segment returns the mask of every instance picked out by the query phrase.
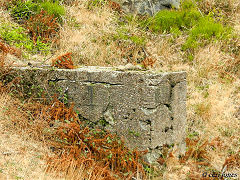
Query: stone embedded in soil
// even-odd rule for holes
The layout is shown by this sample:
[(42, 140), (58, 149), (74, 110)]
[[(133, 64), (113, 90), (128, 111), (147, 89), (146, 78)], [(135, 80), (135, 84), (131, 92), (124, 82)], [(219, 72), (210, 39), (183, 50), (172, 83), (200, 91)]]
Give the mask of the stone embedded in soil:
[(161, 10), (165, 9), (169, 9), (173, 7), (175, 8), (179, 8), (180, 4), (180, 0), (112, 0), (120, 4), (123, 10), (128, 13), (133, 13), (142, 14), (147, 14), (152, 16)]

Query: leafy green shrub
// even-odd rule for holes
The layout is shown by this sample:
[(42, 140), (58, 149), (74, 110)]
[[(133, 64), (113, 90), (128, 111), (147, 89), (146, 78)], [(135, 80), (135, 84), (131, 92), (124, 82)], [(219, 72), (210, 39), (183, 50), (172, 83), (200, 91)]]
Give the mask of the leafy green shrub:
[(16, 1), (12, 1), (11, 5), (10, 6), (11, 14), (15, 20), (22, 23), (24, 20), (28, 19), (34, 14), (38, 13), (40, 10), (39, 4), (35, 3), (30, 0), (31, 1), (26, 1), (18, 0)]
[(57, 18), (58, 22), (62, 23), (63, 19), (62, 21), (62, 18), (65, 14), (65, 10), (63, 6), (59, 5), (59, 3), (57, 2), (53, 2), (55, 3), (47, 1), (40, 4), (41, 9), (45, 10), (49, 15), (53, 15), (54, 18)]
[(48, 53), (50, 49), (49, 45), (40, 41), (40, 39), (37, 39), (35, 43), (33, 42), (26, 32), (28, 31), (22, 27), (14, 25), (8, 24), (4, 24), (0, 25), (0, 37), (9, 44), (12, 45), (16, 46), (17, 48), (21, 48), (26, 50), (29, 52), (36, 52), (41, 51), (44, 53)]
[(193, 28), (190, 33), (190, 38), (196, 38), (194, 39), (201, 38), (208, 39), (214, 36), (215, 37), (218, 39), (222, 37), (225, 37), (226, 33), (230, 32), (225, 28), (224, 28), (222, 24), (214, 22), (214, 21), (211, 17), (207, 17), (205, 18), (201, 18), (201, 19), (198, 24), (198, 25)]
[[(9, 7), (11, 11), (12, 16), (22, 24), (24, 24), (24, 26), (28, 31), (33, 42), (25, 44), (26, 48), (29, 50), (36, 50), (41, 51), (45, 49), (47, 52), (49, 49), (47, 43), (51, 41), (53, 42), (52, 39), (54, 37), (58, 34), (59, 27), (59, 23), (63, 23), (62, 17), (65, 13), (64, 7), (60, 6), (58, 1), (54, 2), (53, 1), (39, 0), (26, 0), (28, 1), (20, 0), (13, 0)], [(32, 43), (37, 46), (32, 48)], [(17, 46), (22, 43), (18, 42), (16, 46)]]
[(62, 16), (66, 15), (65, 14), (65, 10), (63, 6), (59, 5), (59, 3), (57, 0), (56, 2), (37, 0), (29, 0), (25, 1), (19, 0), (15, 0), (17, 1), (13, 1), (11, 5), (9, 7), (11, 11), (12, 16), (18, 21), (22, 23), (25, 20), (29, 19), (30, 17), (40, 13), (42, 11), (40, 10), (45, 10), (49, 15), (53, 15), (55, 19), (56, 17), (58, 21), (58, 22), (62, 23)]

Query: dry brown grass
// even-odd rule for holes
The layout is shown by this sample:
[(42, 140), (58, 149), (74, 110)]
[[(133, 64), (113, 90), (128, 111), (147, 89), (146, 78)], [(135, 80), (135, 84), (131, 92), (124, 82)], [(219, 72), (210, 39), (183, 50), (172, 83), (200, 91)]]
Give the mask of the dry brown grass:
[(236, 18), (236, 14), (240, 12), (240, 2), (237, 0), (203, 0), (197, 3), (199, 4), (200, 9), (203, 13), (207, 13), (212, 12), (218, 15), (219, 17), (223, 15), (225, 19), (225, 20), (234, 21)]
[[(240, 93), (239, 89), (240, 85), (239, 76), (239, 69), (237, 69), (238, 73), (233, 73), (234, 68), (240, 63), (238, 58), (221, 51), (221, 44), (210, 44), (209, 46), (201, 48), (196, 52), (194, 61), (188, 63), (184, 63), (181, 54), (167, 43), (162, 40), (157, 47), (155, 44), (155, 52), (159, 53), (159, 60), (161, 63), (160, 69), (175, 71), (184, 70), (188, 72), (188, 98), (187, 103), (188, 127), (189, 135), (193, 132), (199, 133), (199, 138), (203, 140), (209, 140), (220, 137), (222, 145), (215, 148), (204, 147), (205, 154), (208, 158), (207, 161), (209, 165), (205, 166), (206, 172), (210, 168), (221, 172), (226, 159), (230, 156), (231, 153), (238, 154), (240, 145), (239, 139), (240, 135), (240, 128), (239, 119), (234, 115), (240, 104)], [(200, 172), (205, 169), (195, 167), (196, 161), (190, 158), (185, 164), (179, 164), (177, 159), (170, 158), (166, 160), (167, 168), (162, 177), (160, 178), (167, 179), (185, 179), (188, 177), (198, 179), (201, 177)], [(236, 166), (228, 169), (228, 172), (237, 173), (239, 174), (240, 170), (238, 166)], [(168, 163), (169, 160), (172, 163)]]
[(14, 99), (6, 93), (2, 93), (0, 96), (0, 129), (1, 127), (0, 136), (0, 172), (0, 179), (53, 179), (45, 173), (46, 164), (42, 158), (47, 154), (51, 154), (50, 150), (48, 149), (46, 145), (42, 142), (37, 141), (30, 138), (28, 132), (23, 129), (16, 128), (13, 123), (15, 121), (20, 121), (25, 122), (28, 120), (23, 115), (21, 111), (16, 104), (16, 100)]
[[(220, 145), (213, 148), (207, 145), (202, 149), (207, 158), (206, 160), (209, 164), (199, 168), (196, 164), (196, 160), (190, 158), (184, 163), (179, 163), (179, 159), (175, 157), (168, 157), (166, 160), (166, 169), (162, 175), (158, 178), (165, 179), (187, 179), (187, 177), (191, 179), (200, 179), (202, 170), (210, 173), (210, 169), (221, 172), (224, 164), (231, 153), (238, 154), (240, 145), (239, 139), (240, 135), (240, 127), (239, 120), (235, 115), (240, 103), (240, 93), (239, 89), (240, 85), (239, 76), (240, 69), (233, 71), (235, 67), (240, 63), (238, 58), (230, 54), (221, 51), (221, 43), (217, 44), (211, 44), (196, 51), (195, 58), (192, 62), (184, 62), (184, 58), (177, 48), (178, 45), (173, 46), (164, 39), (155, 41), (153, 45), (149, 46), (156, 55), (159, 65), (159, 70), (172, 71), (184, 70), (188, 72), (188, 98), (187, 103), (188, 125), (188, 133), (191, 134), (197, 132), (201, 142), (210, 141), (216, 138), (220, 137), (221, 147)], [(228, 172), (240, 174), (239, 166), (235, 165), (227, 170)]]
[[(184, 41), (185, 37), (181, 36), (175, 40), (175, 43), (170, 43), (171, 35), (155, 36), (147, 33), (147, 40), (146, 49), (156, 61), (155, 66), (152, 68), (157, 71), (174, 71), (185, 70), (188, 74), (188, 95), (187, 104), (188, 124), (187, 131), (189, 136), (195, 133), (199, 134), (192, 139), (198, 139), (199, 144), (193, 146), (192, 155), (183, 162), (173, 154), (169, 154), (164, 161), (166, 166), (163, 170), (163, 173), (156, 178), (169, 180), (176, 179), (200, 179), (202, 171), (210, 172), (211, 170), (221, 171), (223, 167), (227, 163), (227, 172), (236, 173), (240, 176), (240, 169), (238, 164), (229, 163), (231, 158), (239, 153), (240, 141), (239, 142), (240, 132), (239, 116), (236, 115), (240, 107), (240, 69), (238, 69), (240, 62), (240, 56), (227, 51), (223, 51), (225, 45), (224, 41), (210, 44), (195, 51), (193, 61), (186, 60), (185, 54), (179, 48)], [(80, 0), (71, 7), (67, 7), (69, 15), (75, 17), (80, 26), (79, 28), (75, 28), (70, 25), (65, 24), (61, 30), (59, 49), (56, 50), (55, 57), (67, 52), (72, 52), (75, 63), (81, 65), (91, 65), (108, 66), (126, 64), (127, 62), (122, 56), (122, 52), (117, 43), (113, 41), (109, 40), (109, 35), (115, 34), (118, 27), (116, 20), (117, 17), (113, 11), (107, 7), (99, 8), (92, 10), (87, 9), (86, 0)], [(240, 35), (240, 13), (239, 8), (240, 4), (238, 0), (221, 1), (219, 0), (202, 0), (201, 11), (208, 11), (217, 7), (218, 13), (228, 16), (228, 20), (234, 28), (235, 33)], [(81, 166), (79, 171), (74, 170), (74, 164), (71, 165), (72, 169), (69, 173), (63, 172), (62, 178), (71, 179), (76, 179), (83, 176), (86, 172), (91, 173), (94, 169), (86, 169)], [(135, 34), (141, 34), (134, 23), (126, 26), (129, 31)], [(204, 164), (199, 167), (199, 161), (193, 158), (198, 155), (206, 158), (200, 162)], [(10, 105), (9, 108), (14, 109), (11, 105), (12, 101), (3, 98), (0, 102), (4, 102)], [(21, 112), (12, 115), (15, 117), (24, 118)], [(29, 175), (26, 171), (27, 177), (35, 177), (35, 172)], [(238, 38), (235, 46), (240, 46), (240, 40)], [(17, 174), (17, 170), (12, 171), (9, 167), (9, 172), (13, 172)], [(21, 144), (16, 138), (16, 144)], [(225, 7), (222, 12), (220, 7)], [(9, 147), (14, 146), (14, 144), (9, 144)], [(43, 170), (39, 167), (39, 173)], [(3, 139), (7, 140), (4, 134)], [(26, 158), (31, 158), (30, 154)], [(8, 148), (7, 144), (4, 148)]]
[[(83, 128), (75, 121), (68, 124), (63, 122), (72, 119), (76, 120), (76, 113), (70, 108), (65, 107), (60, 101), (54, 101), (54, 104), (48, 105), (44, 105), (30, 101), (24, 103), (12, 97), (6, 93), (2, 93), (0, 99), (2, 103), (0, 107), (0, 124), (2, 129), (0, 149), (4, 157), (0, 161), (2, 169), (0, 175), (4, 178), (45, 179), (87, 179), (91, 180), (110, 179), (115, 179), (113, 173), (122, 177), (122, 172), (134, 172), (133, 176), (144, 176), (142, 166), (138, 162), (140, 155), (138, 151), (133, 151), (132, 161), (127, 163), (121, 159), (129, 154), (129, 149), (123, 146), (122, 142), (120, 146), (118, 140), (113, 140), (116, 138), (107, 132), (101, 136), (101, 130), (95, 130), (100, 132), (95, 134), (87, 127)], [(71, 146), (62, 142), (57, 141), (56, 138), (64, 140), (66, 136), (69, 141), (73, 141)], [(88, 142), (78, 145), (77, 141), (85, 142), (87, 132), (89, 136)], [(61, 122), (57, 127), (49, 126), (58, 120)], [(80, 155), (84, 152), (86, 153), (85, 147), (90, 151), (86, 155), (87, 157)], [(109, 153), (120, 158), (108, 158)], [(109, 137), (113, 143), (109, 144), (108, 139)], [(109, 168), (109, 165), (112, 169), (112, 172)], [(138, 171), (135, 172), (136, 166)], [(133, 175), (129, 174), (130, 178)], [(110, 148), (105, 149), (106, 146)], [(23, 166), (27, 168), (20, 168)]]
[(86, 1), (82, 1), (78, 6), (68, 7), (67, 10), (70, 16), (73, 16), (76, 20), (76, 22), (81, 26), (78, 28), (73, 28), (65, 24), (60, 32), (61, 34), (60, 43), (60, 47), (56, 53), (58, 56), (62, 52), (72, 52), (75, 63), (81, 65), (96, 65), (103, 66), (114, 65), (118, 65), (122, 63), (119, 62), (120, 56), (120, 52), (112, 41), (108, 46), (104, 41), (104, 37), (106, 34), (114, 32), (115, 29), (114, 24), (114, 14), (107, 6), (102, 9), (97, 9), (97, 8), (92, 11), (86, 9)]

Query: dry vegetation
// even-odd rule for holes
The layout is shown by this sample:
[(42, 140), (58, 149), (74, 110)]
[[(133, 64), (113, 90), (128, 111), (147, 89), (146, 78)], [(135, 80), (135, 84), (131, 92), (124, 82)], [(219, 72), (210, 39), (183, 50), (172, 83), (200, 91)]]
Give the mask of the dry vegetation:
[(18, 107), (15, 99), (5, 93), (1, 93), (0, 100), (1, 100), (0, 111), (0, 125), (1, 129), (0, 140), (0, 154), (1, 152), (0, 161), (0, 179), (54, 179), (49, 176), (47, 176), (44, 169), (46, 165), (42, 158), (47, 154), (52, 154), (45, 144), (45, 143), (34, 140), (29, 137), (29, 131), (25, 129), (19, 128), (14, 127), (13, 122), (18, 121), (27, 122), (26, 118)]
[[(124, 65), (128, 63), (139, 64), (156, 71), (179, 71), (183, 70), (188, 72), (188, 92), (187, 107), (188, 121), (186, 142), (188, 146), (187, 154), (181, 158), (175, 157), (174, 152), (167, 153), (165, 158), (159, 159), (161, 167), (156, 179), (200, 179), (203, 172), (211, 172), (211, 170), (218, 172), (225, 170), (232, 173), (237, 173), (240, 178), (240, 47), (240, 4), (238, 0), (203, 0), (199, 2), (199, 12), (204, 13), (213, 12), (223, 23), (230, 24), (233, 29), (235, 36), (227, 40), (219, 40), (213, 41), (192, 51), (190, 60), (188, 52), (181, 49), (187, 37), (184, 33), (178, 36), (169, 33), (155, 34), (140, 28), (136, 17), (129, 17), (127, 23), (121, 23), (127, 21), (113, 9), (109, 8), (109, 4), (89, 7), (88, 0), (78, 0), (64, 5), (68, 14), (59, 32), (60, 36), (53, 53), (55, 61), (68, 52), (72, 52), (72, 60), (76, 66), (86, 65), (115, 66)], [(48, 149), (49, 142), (45, 141), (46, 135), (42, 132), (36, 131), (40, 126), (43, 130), (47, 125), (38, 123), (34, 126), (25, 127), (28, 117), (26, 109), (22, 106), (20, 101), (11, 96), (3, 89), (0, 96), (0, 126), (1, 130), (0, 139), (0, 178), (7, 179), (19, 178), (28, 179), (56, 179), (59, 172), (49, 175), (46, 171), (46, 160), (45, 155), (51, 156), (53, 152)], [(61, 174), (61, 179), (71, 179), (82, 178), (97, 179), (105, 177), (101, 172), (106, 172), (102, 165), (100, 171), (94, 172), (94, 168), (86, 169), (86, 166), (77, 167), (79, 171), (75, 171), (76, 165), (72, 162), (66, 162), (71, 167), (68, 171), (64, 169)], [(14, 52), (4, 51), (5, 44), (1, 41), (0, 48), (3, 52), (2, 56), (8, 60), (14, 59), (7, 54)], [(7, 18), (0, 18), (0, 23), (13, 22), (3, 9), (0, 14)], [(23, 64), (19, 54), (13, 58)], [(14, 126), (13, 122), (18, 122), (19, 126)], [(129, 37), (137, 37), (134, 41)], [(43, 57), (40, 53), (38, 58)], [(97, 166), (94, 161), (93, 166)]]

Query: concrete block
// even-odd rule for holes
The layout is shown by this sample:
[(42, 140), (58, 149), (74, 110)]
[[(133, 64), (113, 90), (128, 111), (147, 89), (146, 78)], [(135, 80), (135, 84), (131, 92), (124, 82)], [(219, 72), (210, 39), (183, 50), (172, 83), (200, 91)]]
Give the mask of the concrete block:
[(185, 138), (186, 112), (186, 92), (187, 88), (186, 81), (186, 72), (175, 72), (157, 73), (145, 71), (118, 71), (114, 68), (92, 67), (85, 67), (72, 70), (58, 69), (57, 70), (36, 68), (24, 67), (21, 68), (15, 68), (16, 74), (21, 77), (26, 82), (31, 82), (30, 85), (39, 86), (45, 90), (49, 96), (55, 93), (63, 93), (67, 94), (68, 100), (74, 102), (76, 107), (82, 116), (95, 124), (102, 120), (106, 122), (104, 128), (124, 138), (127, 145), (131, 148), (136, 148), (140, 150), (144, 150), (148, 149), (149, 153), (146, 157), (149, 162), (155, 161), (160, 155), (162, 146), (166, 144), (170, 145), (175, 144), (179, 146), (183, 153), (185, 148), (184, 142)]

